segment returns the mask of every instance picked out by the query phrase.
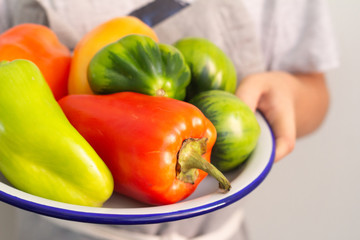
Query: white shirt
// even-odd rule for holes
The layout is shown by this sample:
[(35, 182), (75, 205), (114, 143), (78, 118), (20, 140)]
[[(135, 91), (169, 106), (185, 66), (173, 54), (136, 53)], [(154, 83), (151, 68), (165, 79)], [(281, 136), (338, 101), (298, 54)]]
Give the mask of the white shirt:
[[(171, 43), (178, 38), (191, 34), (208, 37), (222, 48), (232, 59), (240, 73), (240, 77), (257, 71), (274, 70), (287, 71), (293, 73), (303, 72), (326, 71), (337, 66), (338, 60), (330, 20), (324, 0), (244, 0), (241, 4), (240, 0), (203, 0), (194, 2), (192, 6), (201, 9), (211, 2), (216, 5), (216, 12), (205, 12), (196, 19), (181, 18), (181, 14), (193, 11), (187, 8), (154, 28), (162, 42)], [(73, 48), (83, 35), (99, 24), (114, 17), (126, 15), (140, 5), (150, 2), (149, 0), (134, 0), (130, 1), (108, 0), (95, 1), (85, 0), (23, 0), (19, 1), (7, 0), (0, 0), (0, 13), (2, 17), (0, 31), (23, 22), (35, 22), (49, 25), (66, 45)], [(118, 227), (128, 230), (152, 234), (168, 234), (172, 232), (182, 232), (184, 237), (193, 237), (202, 233), (206, 233), (214, 229), (233, 213), (239, 207), (235, 204), (208, 215), (176, 222), (151, 225)], [(201, 29), (204, 25), (191, 29), (192, 25), (203, 24), (207, 22), (211, 29)], [(80, 223), (78, 229), (84, 229)], [(110, 228), (104, 226), (103, 231)], [(70, 222), (71, 227), (77, 226)], [(63, 227), (67, 222), (62, 222)], [(115, 225), (110, 232), (114, 231)], [(173, 28), (168, 27), (172, 24)]]
[[(338, 66), (338, 59), (331, 21), (325, 0), (244, 0), (243, 2), (251, 17), (255, 27), (256, 34), (260, 42), (267, 70), (281, 70), (291, 72), (323, 72)], [(0, 33), (13, 25), (25, 22), (50, 23), (56, 25), (57, 29), (53, 29), (64, 43), (72, 48), (83, 35), (99, 24), (114, 17), (126, 15), (137, 6), (150, 2), (150, 0), (133, 0), (129, 1), (111, 0), (90, 1), (86, 0), (63, 0), (59, 1), (53, 0), (0, 0)], [(73, 39), (64, 39), (64, 31), (70, 31), (73, 35)], [(47, 20), (44, 9), (52, 14)]]

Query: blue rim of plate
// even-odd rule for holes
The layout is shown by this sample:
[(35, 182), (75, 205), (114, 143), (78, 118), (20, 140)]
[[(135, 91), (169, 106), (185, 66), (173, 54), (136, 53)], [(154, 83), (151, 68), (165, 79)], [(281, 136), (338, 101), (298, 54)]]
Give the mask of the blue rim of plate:
[[(231, 195), (218, 201), (213, 202), (204, 205), (183, 210), (163, 213), (158, 213), (142, 215), (134, 214), (119, 214), (95, 213), (72, 210), (64, 209), (37, 203), (20, 198), (4, 192), (0, 190), (0, 201), (4, 202), (19, 208), (46, 216), (58, 218), (66, 220), (91, 223), (111, 224), (122, 225), (144, 224), (161, 223), (185, 219), (209, 213), (232, 204), (247, 195), (259, 185), (266, 177), (270, 171), (274, 161), (275, 153), (275, 140), (273, 132), (267, 120), (264, 118), (270, 132), (272, 140), (271, 154), (267, 164), (257, 178), (255, 179), (245, 187), (234, 194)], [(264, 116), (260, 113), (262, 117)]]

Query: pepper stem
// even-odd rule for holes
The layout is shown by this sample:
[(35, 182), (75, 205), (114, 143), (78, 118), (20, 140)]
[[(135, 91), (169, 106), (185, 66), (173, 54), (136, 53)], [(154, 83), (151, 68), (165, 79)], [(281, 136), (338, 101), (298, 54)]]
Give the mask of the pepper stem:
[(190, 138), (184, 141), (178, 155), (178, 162), (177, 169), (178, 173), (177, 178), (182, 181), (193, 184), (198, 176), (198, 172), (197, 169), (200, 169), (206, 172), (210, 175), (214, 177), (219, 183), (219, 188), (225, 190), (226, 192), (230, 190), (231, 186), (230, 182), (227, 179), (217, 168), (207, 161), (201, 156), (206, 152), (207, 138), (196, 139)]

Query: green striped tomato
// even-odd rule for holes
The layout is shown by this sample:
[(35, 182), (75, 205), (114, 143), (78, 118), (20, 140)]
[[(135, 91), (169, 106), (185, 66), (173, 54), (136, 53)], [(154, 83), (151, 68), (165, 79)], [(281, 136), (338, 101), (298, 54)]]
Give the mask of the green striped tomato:
[(97, 52), (90, 62), (88, 69), (88, 75), (89, 85), (95, 94), (108, 94), (118, 92), (130, 91), (155, 96), (164, 96), (181, 100), (185, 99), (186, 88), (190, 82), (190, 71), (180, 51), (170, 45), (156, 43), (152, 38), (141, 35), (132, 34), (124, 37), (115, 42), (108, 45)]
[(233, 94), (219, 90), (211, 90), (200, 93), (190, 101), (190, 102), (199, 108), (203, 113), (214, 125), (217, 131), (217, 139), (213, 148), (211, 158), (211, 162), (221, 171), (228, 171), (235, 168), (245, 161), (255, 148), (260, 134), (260, 127), (254, 114), (246, 104)]
[(181, 51), (191, 71), (191, 82), (187, 88), (186, 99), (190, 99), (202, 91), (213, 90), (223, 90), (228, 92), (235, 93), (237, 80), (236, 71), (232, 61), (221, 49), (212, 42), (204, 38), (191, 37), (181, 39), (174, 44), (175, 47)]

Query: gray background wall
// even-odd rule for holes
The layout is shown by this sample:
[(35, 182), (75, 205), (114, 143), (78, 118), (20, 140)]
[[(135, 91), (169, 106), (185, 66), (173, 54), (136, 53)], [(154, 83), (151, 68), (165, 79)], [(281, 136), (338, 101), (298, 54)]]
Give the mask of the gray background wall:
[[(331, 108), (324, 125), (315, 133), (298, 141), (295, 151), (279, 163), (275, 164), (267, 179), (253, 192), (244, 200), (247, 213), (247, 222), (249, 229), (249, 234), (252, 240), (301, 240), (306, 239), (315, 240), (337, 240), (341, 239), (352, 240), (360, 239), (360, 140), (360, 81), (359, 77), (360, 71), (360, 30), (358, 26), (360, 21), (360, 1), (353, 0), (343, 1), (329, 0), (330, 10), (332, 15), (342, 63), (340, 68), (328, 74), (330, 91), (332, 96)], [(14, 217), (14, 208), (0, 202), (0, 240), (16, 240), (16, 235), (12, 230), (16, 224)]]
[(316, 132), (310, 136), (299, 140), (295, 150), (291, 155), (274, 166), (268, 178), (245, 200), (248, 220), (249, 232), (252, 240), (290, 240), (306, 239), (315, 240), (337, 240), (342, 239), (351, 240), (360, 239), (360, 125), (360, 31), (359, 25), (360, 21), (360, 1), (352, 0), (344, 1), (328, 0), (338, 42), (341, 64), (340, 68), (328, 74), (329, 83), (332, 99), (330, 110), (324, 125)]

